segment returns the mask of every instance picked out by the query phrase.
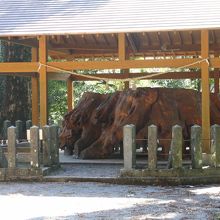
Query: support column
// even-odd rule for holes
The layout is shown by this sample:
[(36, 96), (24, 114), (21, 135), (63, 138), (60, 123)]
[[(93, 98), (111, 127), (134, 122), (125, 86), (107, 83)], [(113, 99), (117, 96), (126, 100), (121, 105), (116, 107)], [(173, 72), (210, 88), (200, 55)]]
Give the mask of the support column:
[[(40, 71), (39, 69), (39, 74), (40, 92), (40, 125), (43, 126), (47, 124), (48, 122), (48, 89), (47, 74), (47, 70), (46, 66), (41, 66)], [(47, 59), (46, 36), (40, 36), (39, 39), (39, 61), (41, 64), (45, 64), (47, 63)]]
[[(118, 36), (118, 51), (119, 61), (125, 61), (126, 59), (126, 38), (125, 33), (119, 33)], [(129, 74), (129, 69), (121, 69), (121, 74)], [(127, 81), (125, 82), (124, 83), (124, 87), (125, 91), (127, 89), (129, 89), (129, 82)]]
[[(210, 153), (210, 97), (209, 78), (209, 66), (208, 62), (203, 61), (201, 64), (201, 74), (202, 94), (202, 137), (203, 141), (202, 142), (202, 151), (205, 153)], [(208, 30), (202, 30), (201, 33), (201, 56), (204, 60), (205, 59), (209, 57), (209, 34)]]
[(126, 90), (130, 88), (130, 86), (129, 81), (125, 81), (127, 82), (124, 82), (124, 89)]
[(73, 95), (73, 82), (71, 78), (68, 78), (67, 81), (67, 98), (68, 112), (69, 112), (74, 108)]
[[(33, 76), (31, 77), (32, 93), (32, 123), (37, 126), (39, 123), (39, 108), (38, 104), (39, 100), (39, 80), (37, 76)], [(38, 60), (38, 53), (37, 48), (32, 48), (32, 62), (37, 62)]]
[[(130, 84), (129, 81), (125, 81), (127, 82), (124, 82), (124, 89), (126, 90), (130, 88)], [(129, 73), (129, 69), (125, 69), (124, 71), (124, 75), (125, 73), (128, 77)]]
[(218, 73), (217, 75), (215, 71), (214, 76), (214, 92), (215, 94), (219, 94), (219, 80)]

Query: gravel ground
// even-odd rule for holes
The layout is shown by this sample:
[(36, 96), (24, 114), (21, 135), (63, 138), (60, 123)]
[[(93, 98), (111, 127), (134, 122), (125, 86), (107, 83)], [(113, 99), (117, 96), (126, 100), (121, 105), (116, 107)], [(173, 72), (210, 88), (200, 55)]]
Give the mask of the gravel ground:
[(95, 178), (102, 177), (118, 177), (120, 174), (120, 169), (124, 168), (123, 167), (123, 165), (117, 164), (73, 164), (63, 164), (61, 168), (57, 171), (52, 172), (50, 175), (51, 176), (64, 176), (79, 177), (83, 178), (84, 177), (91, 177)]
[(220, 219), (220, 185), (193, 187), (194, 186), (176, 187), (136, 186), (128, 186), (104, 184), (92, 183), (0, 183), (0, 199), (1, 215), (0, 220), (15, 219), (15, 220), (24, 219), (95, 219), (157, 219)]

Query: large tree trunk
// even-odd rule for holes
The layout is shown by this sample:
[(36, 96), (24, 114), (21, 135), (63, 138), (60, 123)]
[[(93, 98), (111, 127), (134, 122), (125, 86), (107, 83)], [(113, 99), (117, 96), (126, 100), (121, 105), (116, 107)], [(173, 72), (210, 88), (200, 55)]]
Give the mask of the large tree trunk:
[[(130, 90), (103, 95), (92, 93), (85, 93), (76, 108), (65, 116), (64, 121), (64, 127), (60, 137), (62, 146), (68, 146), (76, 156), (83, 158), (104, 158), (110, 156), (116, 146), (121, 145), (123, 138), (123, 126), (127, 124), (136, 124), (137, 139), (147, 139), (147, 127), (152, 124), (158, 125), (158, 134), (160, 141), (159, 145), (163, 147), (163, 153), (167, 156), (170, 148), (172, 126), (178, 124), (183, 127), (183, 136), (185, 140), (190, 139), (190, 130), (191, 126), (197, 124), (201, 125), (201, 94), (193, 90), (179, 89), (153, 88), (138, 88), (136, 91)], [(211, 94), (211, 124), (220, 124), (220, 98), (214, 94)], [(138, 145), (146, 146), (146, 141), (140, 141)], [(186, 141), (185, 145), (190, 144)]]
[[(30, 119), (30, 111), (31, 107), (30, 98), (30, 78), (19, 77), (11, 76), (7, 76), (2, 78), (1, 83), (3, 86), (1, 93), (2, 94), (0, 114), (1, 121), (1, 125), (4, 120), (8, 119), (13, 123), (17, 120), (25, 121)], [(23, 46), (17, 45), (13, 45), (3, 42), (1, 43), (2, 59), (3, 62), (21, 62), (30, 61), (31, 54), (30, 53), (30, 49)]]

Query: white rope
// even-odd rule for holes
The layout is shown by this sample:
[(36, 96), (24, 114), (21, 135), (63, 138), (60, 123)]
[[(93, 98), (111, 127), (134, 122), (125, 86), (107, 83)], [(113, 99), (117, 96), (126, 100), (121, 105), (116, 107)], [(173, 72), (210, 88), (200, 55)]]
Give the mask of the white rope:
[[(169, 72), (171, 71), (160, 72), (160, 73), (149, 74), (145, 76), (136, 77), (121, 79), (110, 78), (100, 77), (96, 75), (87, 74), (87, 75), (84, 74), (74, 73), (71, 71), (63, 70), (63, 69), (52, 66), (51, 65), (43, 64), (39, 62), (39, 66), (37, 72), (38, 70), (38, 73), (42, 66), (44, 66), (50, 68), (57, 71), (67, 73), (71, 75), (83, 77), (89, 79), (91, 79), (99, 81), (119, 81), (123, 82), (130, 81), (134, 81), (138, 80), (152, 78), (150, 77), (160, 76)], [(205, 62), (204, 61), (208, 63), (209, 66), (209, 62), (208, 58), (206, 58), (183, 66), (172, 68), (175, 69), (180, 69), (189, 67), (199, 63)]]
[(39, 72), (41, 68), (42, 64), (40, 62), (39, 65), (37, 72)]

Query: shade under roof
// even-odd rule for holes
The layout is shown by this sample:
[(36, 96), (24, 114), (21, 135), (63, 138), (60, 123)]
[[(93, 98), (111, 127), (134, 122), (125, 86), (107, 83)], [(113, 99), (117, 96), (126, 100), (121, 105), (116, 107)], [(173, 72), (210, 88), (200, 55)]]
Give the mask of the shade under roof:
[(0, 36), (42, 35), (43, 34), (51, 35), (62, 34), (75, 34), (98, 33), (136, 32), (147, 31), (180, 30), (190, 30), (207, 28), (210, 29), (216, 29), (220, 28), (220, 0), (1, 0), (0, 9)]

